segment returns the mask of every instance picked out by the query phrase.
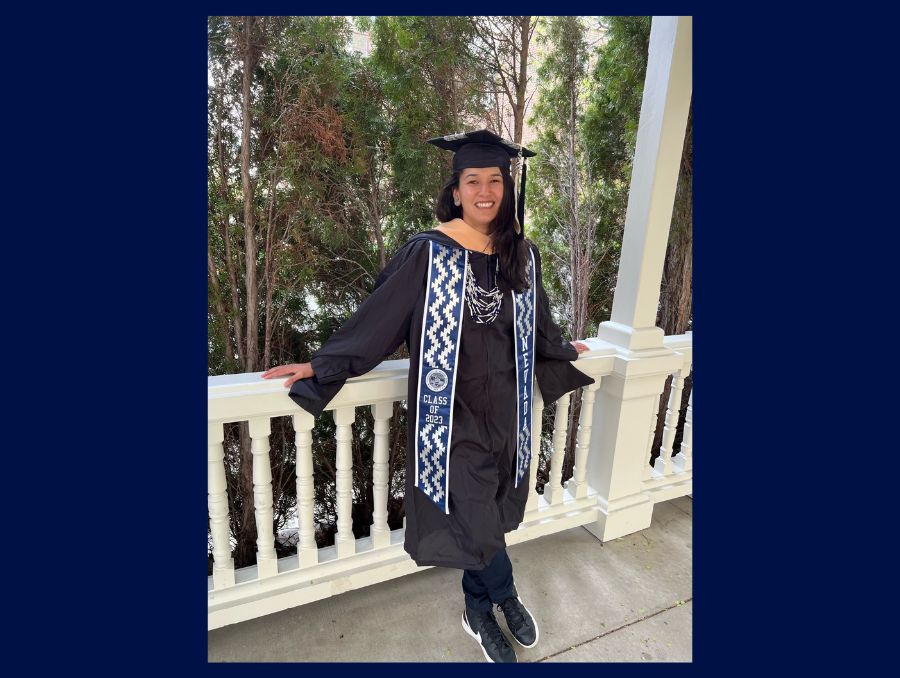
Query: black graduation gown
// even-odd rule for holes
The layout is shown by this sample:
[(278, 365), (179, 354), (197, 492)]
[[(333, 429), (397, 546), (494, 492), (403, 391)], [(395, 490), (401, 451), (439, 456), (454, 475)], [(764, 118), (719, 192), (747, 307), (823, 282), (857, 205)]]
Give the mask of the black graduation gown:
[[(405, 510), (406, 515), (405, 548), (417, 564), (480, 570), (488, 564), (498, 550), (505, 548), (504, 534), (520, 525), (528, 495), (528, 480), (514, 488), (516, 453), (516, 368), (513, 347), (513, 309), (510, 291), (504, 294), (499, 315), (492, 324), (477, 324), (464, 303), (449, 459), (449, 515), (444, 513), (422, 492), (414, 486), (417, 387), (422, 323), (430, 239), (456, 248), (461, 245), (438, 229), (417, 233), (394, 255), (376, 281), (374, 290), (353, 315), (314, 353), (311, 362), (315, 376), (294, 382), (289, 397), (317, 417), (349, 378), (367, 373), (406, 342), (410, 355)], [(540, 254), (533, 244), (538, 280), (535, 355), (535, 376), (546, 407), (562, 395), (595, 381), (570, 364), (579, 354), (564, 338), (550, 315), (548, 299), (542, 285)], [(469, 250), (469, 262), (478, 285), (487, 290), (494, 285), (495, 256)]]

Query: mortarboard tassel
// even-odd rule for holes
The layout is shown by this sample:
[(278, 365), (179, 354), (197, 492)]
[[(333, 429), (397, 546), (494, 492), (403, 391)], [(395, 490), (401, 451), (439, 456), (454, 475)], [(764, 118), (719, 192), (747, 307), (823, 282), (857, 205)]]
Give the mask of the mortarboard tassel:
[(521, 160), (521, 176), (518, 199), (517, 214), (520, 227), (519, 234), (520, 239), (524, 239), (524, 218), (525, 192), (527, 173), (527, 165), (526, 158), (522, 157)]

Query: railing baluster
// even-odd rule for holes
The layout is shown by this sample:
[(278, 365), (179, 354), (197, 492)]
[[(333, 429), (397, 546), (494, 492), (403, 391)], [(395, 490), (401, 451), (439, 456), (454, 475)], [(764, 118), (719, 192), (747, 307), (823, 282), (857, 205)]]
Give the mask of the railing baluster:
[(582, 388), (582, 401), (579, 419), (575, 455), (575, 465), (572, 477), (567, 484), (567, 488), (571, 496), (577, 499), (587, 496), (586, 468), (590, 441), (595, 393), (600, 385), (600, 379), (596, 378), (595, 383)]
[(298, 558), (300, 567), (308, 567), (318, 563), (318, 550), (315, 537), (314, 502), (315, 501), (313, 464), (312, 457), (312, 431), (314, 424), (314, 418), (308, 412), (301, 410), (293, 415), (296, 449), (296, 481), (298, 532)]
[(211, 535), (213, 543), (213, 581), (214, 589), (219, 589), (234, 585), (235, 581), (234, 570), (234, 562), (231, 556), (230, 539), (230, 527), (223, 446), (224, 436), (223, 424), (218, 422), (208, 423), (208, 506)]
[(550, 478), (544, 489), (544, 496), (551, 505), (559, 504), (563, 502), (562, 476), (567, 435), (570, 394), (566, 393), (558, 399), (554, 421), (553, 438), (553, 446), (550, 465)]
[(671, 463), (672, 449), (679, 418), (683, 380), (681, 369), (680, 370), (673, 374), (668, 404), (659, 455), (655, 461), (654, 468), (659, 474), (664, 476), (671, 473)]
[(388, 462), (389, 458), (389, 421), (393, 411), (393, 402), (380, 402), (372, 405), (371, 409), (374, 419), (374, 452), (373, 475), (373, 499), (374, 503), (373, 522), (370, 531), (374, 549), (390, 546), (390, 530), (387, 520), (387, 513), (389, 478)]
[(262, 579), (276, 575), (278, 571), (277, 556), (274, 546), (272, 476), (271, 472), (269, 436), (272, 428), (269, 417), (258, 417), (249, 419), (249, 429), (253, 462), (252, 472), (254, 495), (254, 511), (257, 530), (257, 566), (258, 578)]
[(674, 457), (673, 464), (678, 472), (692, 471), (692, 407), (693, 385), (692, 385), (685, 416), (685, 421), (680, 450), (678, 454)]
[(356, 550), (355, 538), (352, 529), (352, 451), (351, 426), (355, 417), (355, 407), (343, 407), (333, 411), (333, 415), (336, 425), (336, 495), (337, 517), (337, 533), (335, 537), (335, 542), (338, 558), (349, 556), (355, 554)]
[(649, 438), (647, 442), (645, 457), (645, 462), (643, 468), (643, 479), (647, 480), (652, 478), (654, 474), (654, 469), (650, 462), (652, 454), (652, 450), (656, 432), (658, 425), (658, 421), (660, 396), (651, 401), (650, 429)]
[(536, 487), (537, 475), (540, 454), (543, 410), (543, 400), (538, 388), (533, 388), (532, 411), (532, 454), (530, 467), (529, 488), (528, 497), (525, 508), (526, 512), (536, 509), (538, 505), (538, 495)]

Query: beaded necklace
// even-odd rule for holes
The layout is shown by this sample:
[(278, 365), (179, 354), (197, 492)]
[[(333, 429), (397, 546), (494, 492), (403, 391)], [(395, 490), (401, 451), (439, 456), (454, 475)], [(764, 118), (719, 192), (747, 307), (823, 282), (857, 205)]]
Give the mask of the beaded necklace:
[(492, 324), (498, 316), (501, 308), (502, 294), (496, 284), (496, 280), (499, 275), (499, 257), (497, 257), (495, 270), (494, 285), (490, 290), (485, 290), (480, 286), (476, 284), (470, 265), (466, 267), (465, 295), (471, 316), (478, 324)]

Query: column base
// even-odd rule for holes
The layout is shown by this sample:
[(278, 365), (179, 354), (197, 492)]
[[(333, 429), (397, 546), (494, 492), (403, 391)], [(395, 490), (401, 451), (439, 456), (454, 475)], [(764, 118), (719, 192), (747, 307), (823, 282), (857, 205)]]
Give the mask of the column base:
[(603, 321), (598, 328), (597, 338), (626, 349), (634, 351), (663, 348), (664, 331), (658, 327), (636, 328), (613, 321)]
[(610, 507), (603, 498), (598, 498), (598, 521), (584, 525), (586, 529), (603, 542), (607, 541), (648, 528), (651, 524), (654, 502), (642, 493), (638, 495), (617, 500)]

